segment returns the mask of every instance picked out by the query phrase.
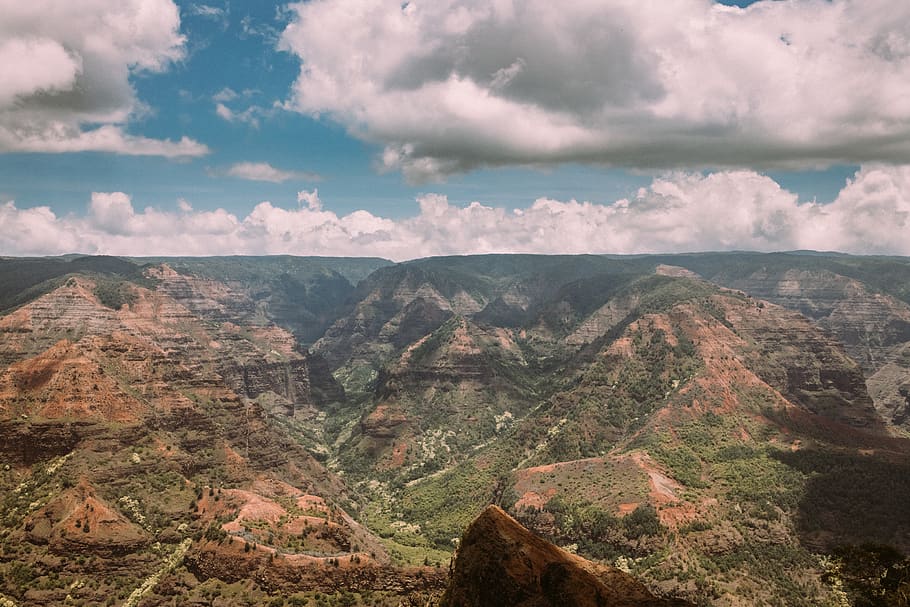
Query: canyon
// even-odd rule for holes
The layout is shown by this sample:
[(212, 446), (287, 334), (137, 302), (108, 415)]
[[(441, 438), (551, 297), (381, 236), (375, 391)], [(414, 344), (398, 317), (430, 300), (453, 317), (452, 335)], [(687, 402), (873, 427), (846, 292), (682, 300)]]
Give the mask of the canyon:
[[(889, 546), (889, 571), (901, 571), (910, 543), (905, 508), (910, 492), (910, 260), (806, 253), (630, 256), (553, 256), (501, 255), (422, 259), (398, 264), (372, 258), (6, 258), (0, 260), (0, 560), (3, 600), (18, 605), (98, 604), (491, 605), (480, 580), (494, 551), (502, 549), (516, 604), (552, 605), (557, 590), (580, 606), (599, 596), (610, 604), (811, 605), (860, 600), (868, 592), (905, 592), (910, 581), (872, 590), (856, 570), (863, 545)], [(501, 537), (495, 549), (480, 539)]]

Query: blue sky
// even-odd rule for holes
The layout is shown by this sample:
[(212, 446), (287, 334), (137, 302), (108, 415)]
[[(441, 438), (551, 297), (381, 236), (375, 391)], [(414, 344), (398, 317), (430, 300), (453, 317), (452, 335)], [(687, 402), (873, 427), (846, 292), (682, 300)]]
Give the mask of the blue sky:
[[(28, 74), (12, 74), (23, 83), (7, 92), (8, 115), (0, 125), (0, 204), (6, 203), (11, 217), (0, 224), (8, 243), (25, 222), (17, 213), (47, 207), (57, 220), (96, 217), (95, 195), (123, 194), (131, 217), (149, 207), (164, 214), (227, 212), (242, 222), (265, 200), (274, 208), (300, 209), (299, 192), (318, 190), (318, 210), (343, 218), (357, 211), (398, 222), (425, 213), (427, 196), (443, 196), (453, 214), (473, 202), (512, 214), (543, 200), (613, 206), (622, 199), (649, 202), (666, 182), (681, 191), (720, 173), (785, 191), (792, 214), (808, 212), (807, 202), (837, 202), (846, 185), (878, 169), (904, 165), (906, 110), (876, 107), (837, 134), (868, 100), (819, 118), (810, 102), (787, 110), (795, 86), (799, 103), (829, 83), (851, 82), (837, 73), (801, 80), (817, 51), (849, 53), (855, 39), (833, 49), (816, 48), (824, 28), (844, 28), (843, 15), (865, 11), (859, 3), (843, 0), (840, 13), (808, 0), (735, 1), (726, 13), (694, 0), (647, 9), (607, 2), (603, 14), (585, 14), (570, 1), (564, 10), (565, 32), (537, 27), (553, 18), (546, 3), (530, 2), (499, 15), (502, 1), (448, 0), (435, 4), (365, 2), (373, 12), (354, 21), (351, 0), (329, 0), (297, 5), (249, 0), (130, 0), (122, 11), (127, 19), (157, 17), (130, 27), (150, 31), (144, 47), (96, 57), (74, 33), (47, 26), (40, 33), (14, 29), (21, 6), (9, 9), (12, 40), (48, 40), (46, 72), (60, 66), (60, 82), (33, 82)], [(693, 237), (642, 246), (603, 244), (590, 250), (687, 249), (789, 246), (818, 241), (814, 231), (801, 240), (776, 227), (766, 241)], [(710, 35), (718, 65), (707, 66), (702, 84), (697, 44), (684, 47), (693, 57), (668, 70), (677, 37)], [(870, 71), (907, 67), (893, 46), (845, 61), (846, 70), (869, 63)], [(39, 52), (27, 47), (0, 46), (0, 59), (38, 61)], [(97, 99), (68, 107), (67, 91), (98, 87)], [(108, 5), (100, 0), (84, 0), (80, 10), (105, 22)], [(30, 112), (28, 103), (60, 97), (65, 111)], [(681, 15), (703, 19), (707, 29), (698, 33), (676, 30)], [(398, 47), (401, 23), (413, 24), (420, 44)], [(98, 128), (111, 130), (112, 141), (86, 144), (84, 135)], [(455, 108), (440, 107), (472, 90), (479, 102)], [(297, 234), (299, 253), (345, 252), (311, 247)], [(41, 252), (41, 247), (7, 247), (0, 253)], [(892, 133), (876, 132), (885, 117), (897, 125)], [(752, 218), (752, 234), (766, 234), (762, 218)], [(76, 240), (79, 246), (106, 252), (107, 245)], [(384, 15), (384, 24), (407, 18), (387, 31), (373, 22)], [(748, 45), (775, 43), (770, 56)], [(856, 33), (873, 41), (882, 38), (878, 30)], [(358, 39), (360, 27), (380, 27), (376, 32)], [(868, 26), (900, 29), (900, 14), (891, 23)], [(61, 124), (70, 130), (61, 144), (55, 130)], [(43, 132), (37, 144), (20, 133)], [(683, 80), (666, 80), (667, 74), (692, 73)], [(123, 40), (114, 39), (110, 47), (127, 48)], [(362, 51), (360, 63), (345, 63)], [(549, 44), (555, 51), (534, 54)]]

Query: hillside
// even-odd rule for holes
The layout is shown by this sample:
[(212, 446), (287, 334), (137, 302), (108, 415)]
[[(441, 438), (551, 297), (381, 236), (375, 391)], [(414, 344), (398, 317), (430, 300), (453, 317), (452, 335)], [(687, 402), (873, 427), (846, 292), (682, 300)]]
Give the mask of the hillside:
[[(325, 407), (344, 395), (322, 361), (300, 350), (292, 334), (270, 322), (248, 316), (246, 302), (223, 285), (198, 276), (188, 281), (165, 265), (147, 268), (144, 278), (157, 286), (153, 291), (131, 281), (119, 285), (125, 301), (113, 310), (98, 296), (101, 283), (95, 275), (70, 275), (61, 285), (0, 319), (0, 351), (7, 365), (0, 376), (0, 439), (5, 497), (2, 505), (4, 594), (28, 605), (127, 603), (155, 604), (173, 595), (202, 596), (232, 583), (237, 597), (254, 597), (306, 587), (300, 576), (310, 576), (326, 593), (347, 588), (350, 576), (364, 575), (363, 590), (388, 588), (388, 579), (417, 579), (418, 569), (396, 568), (378, 538), (350, 516), (359, 506), (341, 480), (317, 461)], [(412, 587), (433, 586), (434, 569), (426, 571)], [(270, 578), (251, 586), (251, 579), (268, 563)]]
[(803, 313), (820, 327), (836, 336), (851, 357), (864, 369), (876, 407), (885, 419), (905, 432), (910, 428), (910, 368), (907, 363), (910, 347), (910, 265), (904, 258), (833, 256), (794, 254), (710, 254), (694, 256), (675, 256), (666, 260), (689, 269), (717, 284), (744, 291), (755, 296)]
[(295, 601), (299, 604), (426, 604), (447, 585), (447, 561), (463, 533), (488, 504), (496, 504), (538, 534), (589, 559), (639, 575), (651, 592), (712, 605), (816, 605), (873, 592), (856, 564), (869, 542), (888, 547), (880, 567), (897, 572), (910, 548), (910, 524), (904, 516), (910, 460), (907, 432), (910, 307), (899, 280), (910, 267), (908, 260), (831, 255), (735, 253), (667, 256), (489, 256), (436, 258), (396, 264), (374, 259), (292, 258), (0, 259), (5, 314), (0, 317), (0, 446), (2, 488), (1, 593), (24, 605), (100, 602), (159, 605), (177, 596), (233, 602)]

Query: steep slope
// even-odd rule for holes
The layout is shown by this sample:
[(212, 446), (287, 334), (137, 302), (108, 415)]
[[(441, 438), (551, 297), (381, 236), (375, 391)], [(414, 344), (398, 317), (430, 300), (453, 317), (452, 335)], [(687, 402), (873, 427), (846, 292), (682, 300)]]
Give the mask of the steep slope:
[[(487, 504), (498, 504), (543, 537), (589, 558), (636, 573), (652, 590), (711, 605), (811, 604), (838, 599), (825, 580), (835, 579), (847, 545), (873, 541), (910, 551), (910, 527), (904, 514), (909, 497), (910, 445), (893, 434), (907, 412), (907, 295), (897, 283), (906, 264), (900, 260), (807, 255), (708, 254), (634, 257), (486, 256), (429, 259), (388, 266), (385, 261), (258, 258), (143, 260), (144, 267), (116, 259), (56, 259), (9, 297), (16, 307), (0, 318), (0, 564), (0, 592), (22, 604), (55, 605), (65, 602), (198, 603), (332, 602), (397, 605), (403, 598), (422, 605), (444, 586), (446, 560), (463, 531)], [(541, 585), (543, 570), (514, 561), (521, 596), (557, 587), (568, 595), (592, 581), (558, 558), (560, 575)]]
[(49, 258), (9, 258), (0, 257), (0, 283), (3, 287), (0, 291), (0, 313), (4, 313), (58, 287), (69, 274), (90, 274), (115, 283), (124, 280), (146, 283), (140, 266), (122, 259), (108, 256), (64, 256)]
[[(226, 308), (233, 309), (232, 318), (244, 318), (253, 322), (271, 321), (292, 332), (302, 345), (309, 345), (321, 336), (347, 307), (357, 284), (376, 269), (390, 265), (389, 261), (377, 258), (336, 258), (280, 256), (258, 257), (233, 256), (212, 258), (146, 258), (138, 260), (144, 263), (165, 264), (171, 271), (163, 288), (173, 297), (194, 311), (217, 315)], [(195, 300), (204, 306), (208, 302), (214, 303), (213, 309), (196, 310), (192, 305)]]
[(35, 545), (48, 544), (51, 552), (56, 554), (85, 553), (119, 556), (136, 552), (151, 541), (151, 535), (98, 496), (95, 489), (83, 480), (78, 486), (64, 491), (52, 499), (43, 507), (26, 517), (24, 525), (27, 540)]
[(889, 424), (906, 431), (908, 422), (907, 387), (910, 377), (901, 362), (903, 353), (910, 345), (910, 265), (906, 259), (795, 254), (746, 254), (679, 256), (665, 259), (693, 270), (715, 283), (744, 291), (754, 296), (803, 313), (843, 343), (848, 354), (862, 366), (878, 411)]
[(498, 507), (490, 505), (472, 522), (461, 539), (448, 588), (440, 603), (441, 607), (532, 607), (556, 606), (575, 607), (609, 605), (620, 607), (682, 607), (689, 604), (683, 601), (657, 598), (631, 576), (614, 568), (599, 566), (564, 551), (534, 535)]
[[(414, 571), (392, 567), (383, 544), (347, 513), (359, 507), (340, 479), (325, 469), (300, 443), (311, 440), (311, 451), (322, 444), (318, 429), (325, 394), (343, 395), (323, 367), (311, 372), (311, 356), (297, 352), (293, 335), (267, 322), (247, 322), (228, 306), (219, 319), (201, 310), (218, 310), (219, 298), (195, 299), (195, 312), (167, 294), (167, 267), (152, 271), (162, 289), (153, 291), (129, 282), (119, 286), (128, 299), (115, 311), (101, 301), (96, 280), (79, 275), (68, 278), (63, 285), (0, 319), (0, 350), (9, 364), (0, 375), (0, 450), (5, 466), (0, 482), (6, 496), (0, 505), (3, 593), (27, 605), (57, 605), (69, 600), (97, 604), (109, 597), (124, 600), (181, 586), (180, 594), (208, 593), (224, 580), (250, 579), (265, 561), (281, 560), (282, 566), (244, 593), (292, 592), (318, 582), (333, 592), (363, 568), (366, 588), (382, 589), (416, 576)], [(301, 578), (311, 567), (332, 568), (344, 562), (345, 576)], [(303, 436), (302, 428), (316, 428), (311, 437)], [(76, 559), (63, 558), (71, 550), (79, 553)], [(328, 386), (313, 389), (320, 380)]]
[[(737, 296), (719, 295), (678, 304), (663, 313), (644, 315), (604, 351), (603, 368), (592, 367), (577, 389), (559, 395), (547, 419), (548, 430), (528, 462), (537, 466), (516, 473), (520, 495), (515, 507), (527, 521), (564, 542), (575, 542), (589, 553), (613, 558), (633, 556), (650, 565), (633, 567), (653, 583), (669, 589), (681, 588), (695, 597), (733, 605), (785, 596), (788, 604), (799, 604), (802, 586), (815, 577), (813, 592), (824, 594), (810, 551), (830, 550), (835, 543), (875, 540), (905, 546), (907, 529), (888, 521), (885, 512), (897, 513), (906, 494), (882, 496), (908, 470), (910, 444), (888, 440), (864, 387), (859, 369), (837, 346), (800, 316)], [(865, 512), (862, 525), (847, 513)], [(559, 464), (585, 455), (594, 459)], [(839, 467), (845, 474), (839, 480), (832, 471)], [(712, 570), (710, 583), (697, 585)], [(627, 471), (638, 466), (638, 477)]]
[(460, 316), (455, 316), (433, 331), (410, 344), (396, 360), (383, 369), (378, 378), (375, 403), (365, 410), (339, 454), (345, 470), (356, 475), (359, 462), (370, 462), (366, 478), (407, 481), (424, 476), (464, 459), (464, 454), (483, 442), (490, 440), (510, 426), (513, 419), (524, 416), (535, 397), (533, 372), (510, 331), (500, 328), (484, 328)]

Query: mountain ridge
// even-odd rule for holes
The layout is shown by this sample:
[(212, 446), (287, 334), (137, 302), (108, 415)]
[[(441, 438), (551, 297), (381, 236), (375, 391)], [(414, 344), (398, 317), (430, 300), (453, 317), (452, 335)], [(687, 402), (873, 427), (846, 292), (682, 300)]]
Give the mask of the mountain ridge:
[[(0, 569), (12, 579), (35, 580), (43, 589), (6, 582), (0, 591), (27, 604), (56, 604), (84, 572), (77, 563), (61, 563), (45, 538), (76, 534), (101, 571), (75, 598), (91, 602), (99, 593), (130, 594), (110, 574), (110, 556), (87, 541), (115, 529), (122, 519), (145, 530), (126, 559), (129, 576), (148, 577), (168, 552), (182, 559), (145, 599), (151, 606), (180, 591), (196, 597), (219, 590), (253, 601), (292, 596), (315, 602), (304, 584), (315, 584), (341, 601), (347, 583), (378, 593), (382, 604), (431, 599), (446, 583), (445, 563), (456, 539), (488, 504), (497, 504), (542, 537), (606, 564), (620, 563), (656, 591), (708, 604), (735, 605), (785, 600), (794, 606), (835, 596), (822, 555), (838, 558), (838, 544), (877, 540), (908, 551), (910, 532), (898, 513), (909, 498), (898, 480), (910, 472), (901, 390), (910, 377), (901, 328), (906, 308), (899, 285), (883, 293), (878, 269), (899, 277), (910, 260), (813, 255), (709, 254), (643, 257), (495, 256), (436, 258), (391, 265), (378, 260), (254, 258), (130, 261), (107, 259), (53, 260), (54, 269), (92, 268), (4, 286), (0, 296), (19, 303), (0, 317), (0, 455), (10, 467), (0, 478), (9, 495), (0, 509)], [(0, 260), (0, 275), (22, 269), (22, 260)], [(81, 500), (105, 516), (98, 519), (72, 505)]]

